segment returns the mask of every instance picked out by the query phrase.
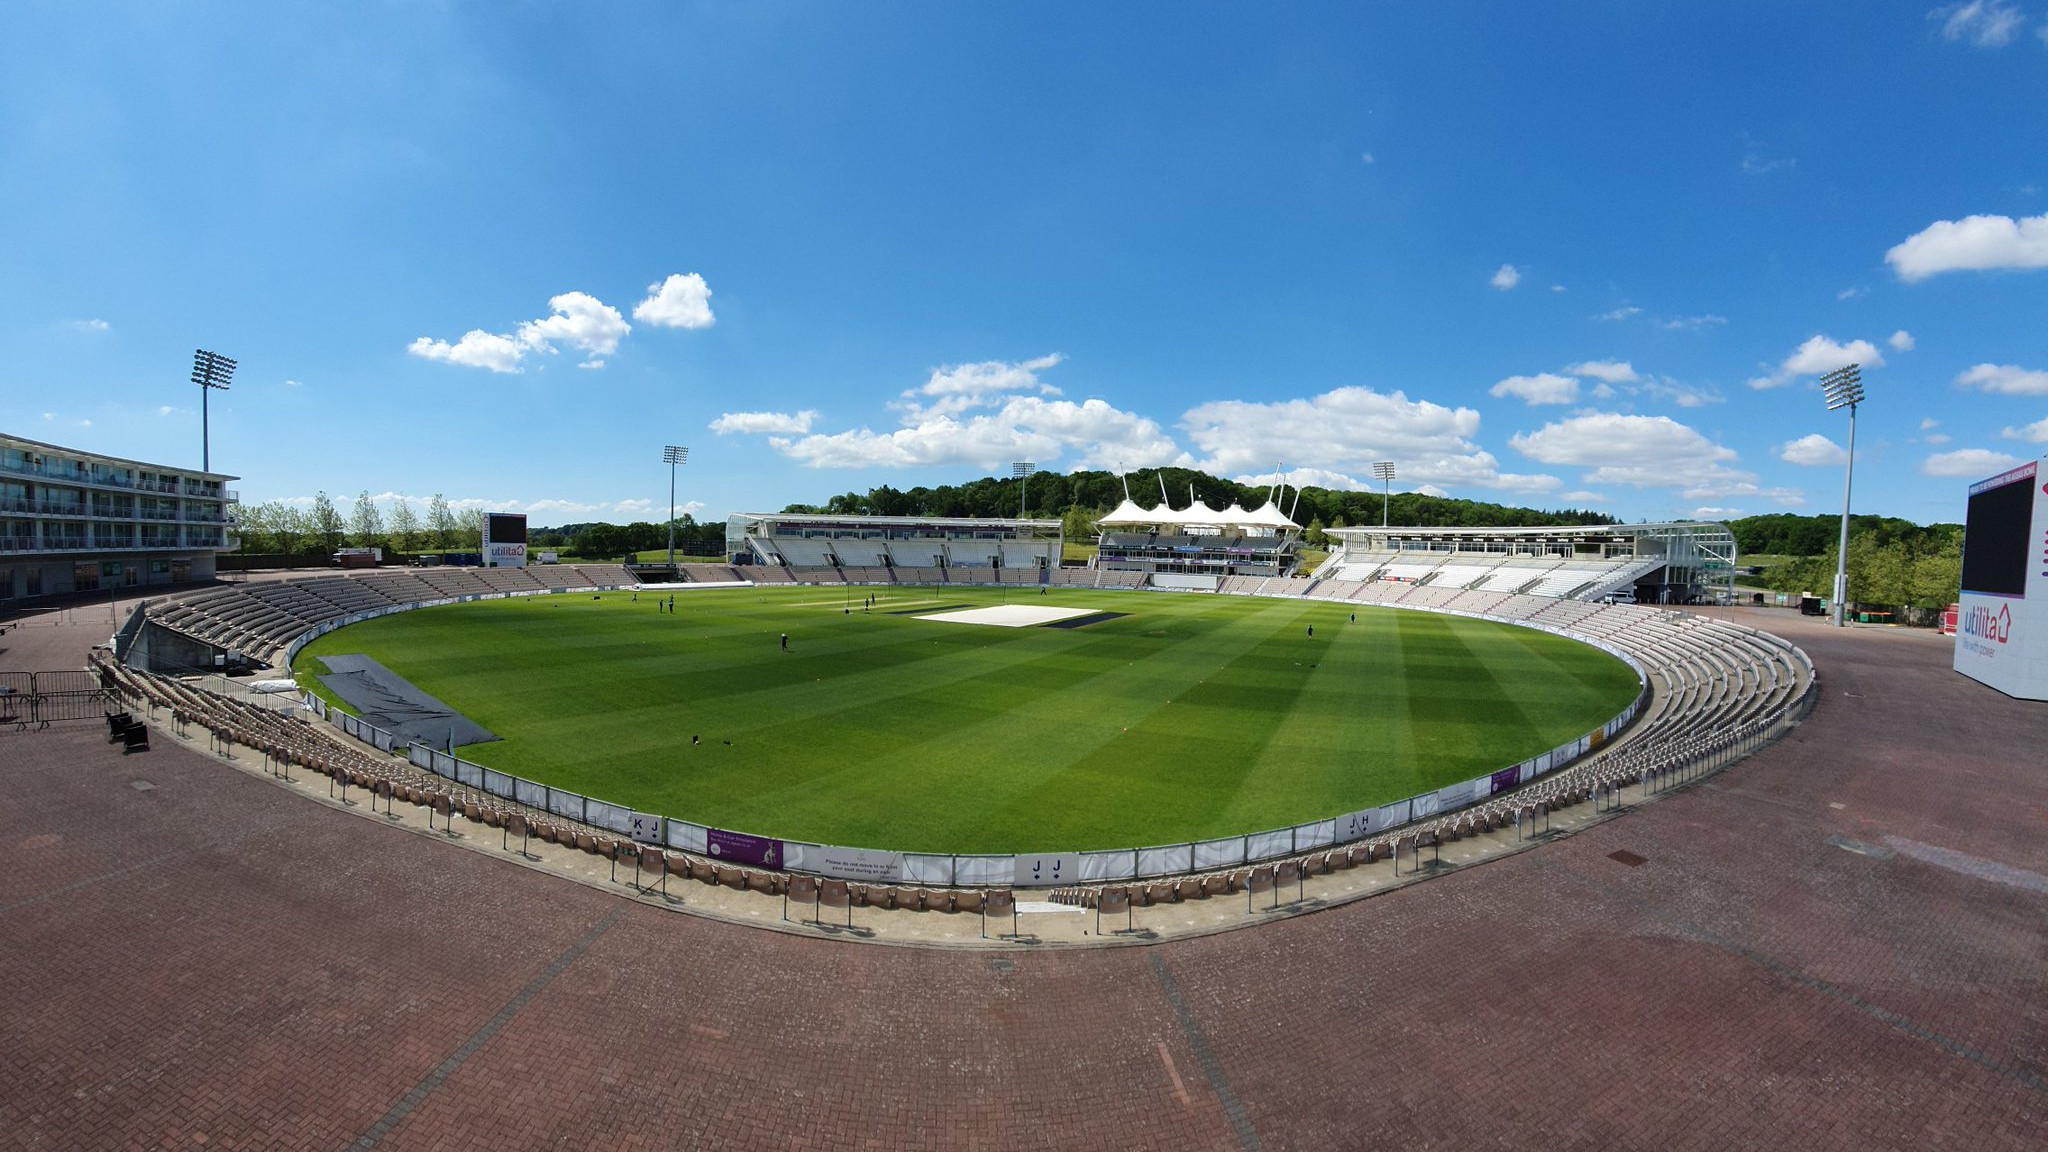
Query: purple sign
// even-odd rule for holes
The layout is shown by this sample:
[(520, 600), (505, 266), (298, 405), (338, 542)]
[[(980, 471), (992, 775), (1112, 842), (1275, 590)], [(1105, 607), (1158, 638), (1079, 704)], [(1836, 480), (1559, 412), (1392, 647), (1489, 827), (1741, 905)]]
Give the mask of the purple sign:
[(719, 860), (780, 870), (783, 865), (783, 846), (781, 841), (716, 829), (707, 829), (707, 855)]
[(1492, 773), (1490, 794), (1505, 791), (1512, 788), (1519, 782), (1520, 765)]

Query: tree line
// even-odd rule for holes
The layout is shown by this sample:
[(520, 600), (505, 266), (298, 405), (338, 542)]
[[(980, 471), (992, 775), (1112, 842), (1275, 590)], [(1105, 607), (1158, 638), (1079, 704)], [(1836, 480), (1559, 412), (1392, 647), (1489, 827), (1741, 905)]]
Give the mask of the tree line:
[[(1119, 505), (1128, 491), (1141, 505), (1155, 505), (1163, 489), (1174, 507), (1185, 508), (1193, 497), (1220, 509), (1235, 503), (1253, 510), (1277, 495), (1283, 512), (1306, 526), (1310, 544), (1326, 543), (1326, 529), (1380, 522), (1381, 493), (1242, 484), (1192, 469), (1164, 468), (1135, 471), (1123, 476), (1107, 471), (1035, 474), (1025, 479), (989, 476), (954, 485), (900, 489), (887, 485), (836, 495), (819, 504), (789, 504), (781, 512), (844, 515), (1062, 519), (1068, 540), (1090, 540), (1096, 520)], [(476, 509), (452, 510), (441, 494), (435, 494), (422, 512), (400, 498), (385, 515), (364, 491), (345, 517), (323, 490), (307, 508), (276, 501), (241, 508), (239, 532), (245, 554), (327, 555), (343, 547), (382, 547), (388, 552), (473, 551), (480, 547), (482, 513)], [(1386, 513), (1390, 524), (1438, 527), (1542, 526), (1616, 523), (1613, 517), (1579, 508), (1548, 511), (1410, 492), (1391, 494)], [(668, 524), (641, 521), (625, 524), (590, 522), (534, 529), (528, 546), (588, 558), (611, 558), (668, 547)], [(723, 522), (701, 524), (687, 513), (674, 522), (677, 553), (716, 557), (726, 550)]]
[(404, 497), (394, 501), (387, 517), (366, 491), (359, 493), (345, 518), (325, 491), (320, 491), (308, 507), (274, 501), (240, 507), (236, 520), (243, 554), (328, 556), (345, 547), (374, 547), (397, 553), (479, 551), (484, 514), (478, 509), (453, 510), (439, 492), (430, 499), (423, 511), (414, 509)]
[[(1069, 540), (1085, 540), (1092, 534), (1094, 521), (1115, 508), (1128, 494), (1143, 506), (1155, 506), (1163, 492), (1175, 508), (1186, 508), (1194, 498), (1220, 509), (1235, 503), (1253, 510), (1278, 495), (1282, 511), (1317, 535), (1329, 528), (1379, 523), (1382, 513), (1382, 493), (1289, 486), (1281, 496), (1271, 486), (1243, 484), (1190, 468), (1143, 469), (1120, 476), (1110, 471), (1035, 474), (1024, 479), (988, 476), (961, 484), (900, 490), (884, 484), (862, 493), (846, 492), (817, 505), (791, 504), (780, 511), (794, 513), (1013, 518), (1018, 516), (1063, 519)], [(1417, 493), (1394, 493), (1387, 500), (1386, 517), (1392, 525), (1443, 527), (1540, 526), (1616, 523), (1612, 516), (1580, 509), (1548, 511)]]
[[(1850, 602), (1869, 607), (1935, 609), (1956, 601), (1959, 594), (1963, 532), (1960, 524), (1940, 523), (1923, 526), (1895, 517), (1851, 516), (1846, 568)], [(1831, 596), (1840, 547), (1840, 518), (1835, 516), (1777, 514), (1740, 519), (1730, 523), (1742, 555), (1783, 555), (1789, 558), (1767, 568), (1762, 581), (1774, 591)]]

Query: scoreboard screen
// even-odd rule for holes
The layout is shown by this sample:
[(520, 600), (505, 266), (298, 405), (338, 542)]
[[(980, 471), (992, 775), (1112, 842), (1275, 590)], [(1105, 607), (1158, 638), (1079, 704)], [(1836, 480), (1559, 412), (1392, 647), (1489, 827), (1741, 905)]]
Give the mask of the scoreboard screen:
[(522, 514), (505, 514), (491, 513), (486, 515), (486, 539), (493, 542), (523, 544), (527, 543), (527, 517)]
[(2031, 557), (2035, 488), (2030, 475), (1973, 493), (1969, 496), (1961, 580), (1962, 591), (2003, 596), (2025, 596)]
[(485, 513), (482, 540), (484, 563), (486, 567), (525, 567), (528, 535), (527, 517), (523, 514)]

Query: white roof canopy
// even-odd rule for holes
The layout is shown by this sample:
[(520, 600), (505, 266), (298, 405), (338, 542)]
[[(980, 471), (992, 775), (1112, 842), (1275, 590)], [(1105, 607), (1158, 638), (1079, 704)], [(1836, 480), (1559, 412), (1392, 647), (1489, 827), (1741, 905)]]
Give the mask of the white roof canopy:
[(1249, 512), (1234, 502), (1228, 509), (1217, 510), (1198, 500), (1186, 509), (1177, 510), (1164, 503), (1155, 508), (1145, 510), (1127, 497), (1119, 506), (1098, 520), (1098, 526), (1106, 528), (1129, 527), (1281, 530), (1300, 528), (1270, 503), (1257, 510)]

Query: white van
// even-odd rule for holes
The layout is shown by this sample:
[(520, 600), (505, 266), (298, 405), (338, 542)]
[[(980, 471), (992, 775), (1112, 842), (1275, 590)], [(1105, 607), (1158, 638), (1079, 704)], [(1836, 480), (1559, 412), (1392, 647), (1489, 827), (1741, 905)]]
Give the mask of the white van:
[(1636, 604), (1637, 600), (1633, 589), (1622, 589), (1609, 593), (1601, 598), (1603, 602), (1609, 604)]

